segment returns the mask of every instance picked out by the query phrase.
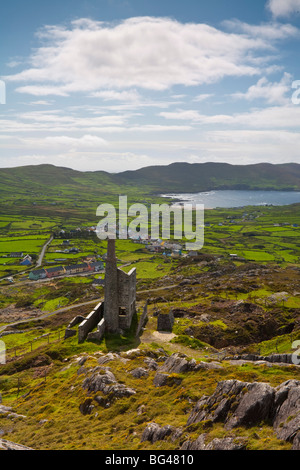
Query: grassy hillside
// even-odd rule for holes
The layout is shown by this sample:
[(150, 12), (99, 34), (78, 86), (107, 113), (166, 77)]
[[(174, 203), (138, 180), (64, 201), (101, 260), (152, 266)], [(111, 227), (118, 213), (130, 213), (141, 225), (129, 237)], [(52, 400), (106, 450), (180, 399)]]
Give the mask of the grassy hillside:
[(252, 165), (232, 165), (225, 163), (206, 163), (200, 164), (174, 163), (166, 166), (152, 166), (133, 171), (128, 171), (112, 174), (103, 171), (87, 172), (78, 171), (63, 167), (58, 167), (51, 165), (35, 165), (13, 168), (5, 168), (0, 170), (0, 195), (4, 196), (7, 193), (22, 194), (46, 191), (55, 194), (58, 190), (65, 191), (78, 195), (83, 191), (87, 194), (99, 194), (104, 193), (116, 194), (120, 192), (137, 190), (142, 193), (153, 192), (165, 192), (169, 191), (176, 192), (192, 192), (222, 189), (281, 189), (300, 190), (300, 165), (293, 163), (277, 165), (263, 163)]
[(250, 165), (232, 165), (225, 163), (206, 163), (200, 164), (176, 163), (166, 166), (153, 166), (134, 171), (127, 171), (114, 176), (115, 180), (123, 184), (133, 183), (139, 186), (144, 185), (158, 191), (187, 192), (191, 192), (226, 189), (300, 189), (300, 165), (291, 163), (291, 164), (274, 165), (265, 163)]
[[(40, 450), (125, 450), (178, 451), (186, 440), (194, 440), (204, 433), (209, 441), (226, 438), (242, 439), (247, 450), (290, 450), (293, 443), (278, 438), (271, 423), (267, 420), (248, 426), (242, 426), (228, 432), (222, 422), (212, 422), (206, 419), (192, 425), (188, 423), (188, 418), (197, 402), (205, 395), (212, 396), (219, 381), (230, 380), (264, 383), (276, 387), (288, 380), (300, 380), (300, 366), (230, 359), (240, 354), (268, 355), (291, 353), (293, 342), (300, 339), (299, 313), (300, 309), (299, 233), (300, 208), (300, 204), (289, 206), (239, 209), (219, 209), (207, 211), (204, 248), (196, 257), (169, 258), (160, 253), (149, 253), (143, 245), (127, 240), (116, 240), (117, 258), (125, 271), (137, 267), (137, 312), (131, 329), (120, 336), (108, 335), (99, 343), (87, 341), (79, 345), (76, 336), (64, 339), (64, 333), (71, 320), (78, 315), (87, 316), (103, 296), (103, 287), (94, 286), (94, 280), (103, 273), (52, 279), (41, 282), (29, 281), (26, 275), (14, 275), (15, 282), (1, 281), (0, 304), (0, 334), (6, 348), (6, 364), (0, 365), (0, 391), (2, 399), (0, 418), (0, 447), (2, 438)], [(59, 219), (30, 217), (1, 216), (3, 253), (19, 243), (18, 249), (38, 249), (39, 242)], [(200, 368), (193, 370), (167, 371), (167, 383), (157, 384), (157, 380), (166, 373), (161, 368), (173, 353), (182, 354), (181, 359), (194, 359)], [(107, 248), (103, 240), (74, 236), (70, 243), (80, 248), (80, 256), (103, 255)], [(114, 390), (127, 391), (124, 396), (85, 388), (84, 384), (96, 374), (109, 377), (107, 371), (115, 376)], [(145, 431), (152, 422), (161, 427), (170, 425), (180, 432), (175, 439), (171, 436), (152, 442), (143, 439)], [(172, 334), (157, 331), (157, 314), (168, 314), (171, 308), (175, 316)], [(146, 300), (148, 300), (148, 321), (140, 335), (136, 337), (136, 327)], [(62, 240), (54, 238), (46, 254), (45, 261), (51, 260)], [(231, 258), (229, 253), (238, 253), (239, 259)], [(77, 227), (69, 220), (66, 228)], [(293, 422), (291, 413), (286, 424)], [(231, 405), (238, 406), (235, 397)], [(3, 257), (3, 262), (10, 262), (9, 258)]]

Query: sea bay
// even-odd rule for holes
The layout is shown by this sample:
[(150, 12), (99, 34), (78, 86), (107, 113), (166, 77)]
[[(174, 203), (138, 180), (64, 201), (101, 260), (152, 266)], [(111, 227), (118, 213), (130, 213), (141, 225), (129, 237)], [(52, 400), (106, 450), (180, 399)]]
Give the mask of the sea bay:
[(300, 203), (300, 192), (298, 191), (250, 190), (218, 190), (214, 191), (202, 192), (196, 193), (168, 194), (164, 194), (163, 197), (176, 199), (176, 204), (181, 204), (185, 202), (197, 204), (204, 204), (205, 209), (242, 207), (251, 205), (264, 206), (268, 205), (279, 206), (288, 205), (296, 203)]

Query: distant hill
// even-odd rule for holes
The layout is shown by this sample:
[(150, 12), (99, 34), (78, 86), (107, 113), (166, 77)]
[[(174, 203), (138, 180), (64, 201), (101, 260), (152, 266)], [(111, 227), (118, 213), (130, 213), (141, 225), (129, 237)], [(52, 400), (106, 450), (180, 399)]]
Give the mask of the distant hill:
[(227, 189), (272, 189), (277, 190), (281, 189), (296, 190), (300, 190), (300, 165), (295, 163), (282, 164), (276, 165), (264, 163), (249, 165), (233, 165), (225, 163), (197, 163), (193, 164), (185, 163), (175, 163), (165, 166), (153, 166), (144, 168), (134, 171), (125, 171), (114, 176), (115, 181), (117, 181), (121, 184), (134, 184), (138, 186), (150, 187), (154, 190), (162, 192), (192, 192)]
[(227, 189), (246, 189), (253, 190), (257, 189), (276, 190), (300, 190), (300, 164), (293, 163), (277, 164), (262, 163), (250, 165), (233, 165), (225, 163), (173, 163), (169, 165), (151, 166), (133, 171), (127, 171), (119, 173), (110, 173), (102, 171), (90, 171), (84, 172), (62, 167), (46, 164), (0, 169), (0, 194), (14, 193), (19, 194), (39, 191), (43, 192), (45, 188), (49, 191), (67, 190), (80, 194), (85, 191), (97, 190), (108, 194), (122, 192), (136, 189), (144, 193), (162, 193), (171, 192), (175, 193), (192, 192)]

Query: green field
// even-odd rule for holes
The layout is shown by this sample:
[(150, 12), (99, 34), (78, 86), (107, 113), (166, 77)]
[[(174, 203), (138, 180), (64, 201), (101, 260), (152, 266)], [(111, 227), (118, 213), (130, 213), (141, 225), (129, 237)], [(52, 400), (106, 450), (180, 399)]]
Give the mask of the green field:
[[(282, 265), (299, 264), (300, 256), (299, 250), (300, 246), (299, 236), (300, 228), (292, 225), (300, 225), (300, 203), (289, 206), (277, 207), (253, 207), (229, 209), (205, 210), (205, 223), (210, 225), (204, 228), (205, 241), (201, 252), (214, 254), (227, 258), (234, 254), (246, 261), (252, 261), (262, 263), (276, 263)], [(49, 263), (65, 264), (81, 262), (87, 258), (106, 255), (106, 242), (100, 240), (93, 234), (87, 234), (86, 227), (97, 224), (96, 215), (92, 221), (90, 215), (77, 217), (71, 214), (60, 213), (61, 206), (52, 205), (52, 212), (47, 216), (43, 215), (31, 215), (3, 214), (0, 218), (0, 272), (6, 274), (20, 272), (19, 260), (8, 256), (13, 252), (21, 252), (32, 255), (38, 255), (42, 247), (53, 232), (57, 233), (63, 228), (66, 232), (66, 239), (71, 232), (70, 246), (63, 246), (63, 238), (54, 238), (45, 255), (44, 262)], [(138, 267), (138, 275), (147, 279), (160, 277), (169, 271), (168, 265), (163, 264), (164, 257), (160, 255), (154, 257), (159, 260), (152, 261), (153, 255), (145, 249), (145, 245), (129, 240), (116, 240), (116, 253), (120, 264)], [(79, 253), (56, 253), (75, 246), (79, 249)], [(81, 207), (86, 203), (77, 196), (77, 205)], [(39, 211), (37, 207), (31, 205), (31, 211)], [(164, 267), (159, 270), (154, 267), (160, 264)], [(81, 227), (80, 235), (73, 233)]]
[[(298, 264), (300, 255), (299, 249), (300, 245), (300, 231), (299, 227), (293, 227), (293, 224), (300, 224), (300, 208), (298, 204), (289, 206), (277, 207), (247, 208), (248, 217), (243, 216), (246, 208), (234, 209), (230, 210), (224, 209), (205, 211), (205, 218), (206, 222), (212, 224), (208, 227), (205, 227), (205, 239), (204, 250), (227, 256), (231, 254), (236, 254), (246, 260), (261, 262), (292, 263)], [(230, 223), (229, 219), (234, 217), (235, 223)]]
[(24, 237), (17, 237), (19, 236), (9, 238), (5, 237), (0, 237), (0, 255), (5, 255), (14, 252), (23, 252), (24, 254), (31, 253), (39, 253), (40, 250), (49, 237), (50, 236), (37, 236), (39, 235), (29, 236), (25, 235)]

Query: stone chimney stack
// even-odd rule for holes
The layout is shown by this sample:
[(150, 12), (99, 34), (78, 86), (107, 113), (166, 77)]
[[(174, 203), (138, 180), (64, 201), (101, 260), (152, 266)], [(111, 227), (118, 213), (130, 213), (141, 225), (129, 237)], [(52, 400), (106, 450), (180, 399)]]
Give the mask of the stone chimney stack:
[(108, 239), (107, 252), (106, 266), (105, 271), (105, 294), (104, 315), (106, 326), (106, 331), (110, 333), (117, 333), (119, 328), (119, 316), (118, 293), (118, 278), (117, 261), (115, 251), (115, 239)]

